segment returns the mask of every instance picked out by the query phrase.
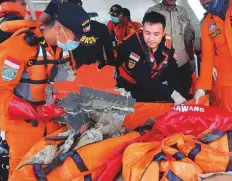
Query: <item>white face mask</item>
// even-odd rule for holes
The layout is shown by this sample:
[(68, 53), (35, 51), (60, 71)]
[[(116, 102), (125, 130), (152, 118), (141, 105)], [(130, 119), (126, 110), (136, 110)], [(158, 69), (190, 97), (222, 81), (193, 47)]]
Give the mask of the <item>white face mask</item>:
[(67, 40), (67, 43), (65, 44), (60, 42), (58, 38), (58, 34), (57, 37), (57, 46), (64, 50), (65, 51), (71, 51), (77, 48), (80, 44), (81, 43), (76, 41), (70, 40), (68, 39), (64, 31), (63, 27), (62, 26), (62, 30)]

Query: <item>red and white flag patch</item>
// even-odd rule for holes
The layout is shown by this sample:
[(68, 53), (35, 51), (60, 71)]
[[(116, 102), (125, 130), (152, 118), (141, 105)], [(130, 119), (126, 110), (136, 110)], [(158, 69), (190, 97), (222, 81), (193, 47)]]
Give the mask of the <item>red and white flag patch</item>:
[(11, 57), (7, 57), (4, 62), (4, 64), (2, 70), (1, 77), (2, 75), (3, 80), (8, 81), (9, 81), (13, 80), (16, 76), (20, 67), (20, 62), (17, 60)]
[(137, 62), (139, 61), (140, 57), (140, 56), (132, 52), (131, 53), (129, 57), (133, 60)]
[(11, 57), (7, 57), (4, 62), (4, 64), (9, 66), (10, 67), (14, 68), (15, 69), (19, 69), (20, 67), (20, 62), (15, 59)]

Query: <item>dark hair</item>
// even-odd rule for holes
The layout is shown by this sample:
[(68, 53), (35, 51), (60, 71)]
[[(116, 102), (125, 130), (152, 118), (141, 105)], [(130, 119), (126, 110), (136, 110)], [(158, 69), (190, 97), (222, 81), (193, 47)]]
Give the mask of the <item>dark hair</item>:
[(126, 8), (123, 8), (123, 13), (124, 17), (126, 17), (130, 18), (131, 14), (130, 16), (130, 10)]
[(143, 26), (145, 23), (150, 23), (154, 24), (161, 23), (163, 26), (164, 29), (166, 26), (166, 21), (165, 16), (164, 16), (161, 14), (157, 12), (153, 11), (152, 12), (146, 13), (143, 18), (142, 22)]

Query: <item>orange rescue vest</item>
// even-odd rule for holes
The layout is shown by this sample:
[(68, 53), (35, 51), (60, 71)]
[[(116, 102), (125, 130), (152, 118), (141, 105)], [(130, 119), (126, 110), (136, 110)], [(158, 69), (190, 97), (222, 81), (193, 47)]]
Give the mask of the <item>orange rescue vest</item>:
[(26, 8), (23, 6), (13, 2), (5, 2), (1, 4), (0, 7), (0, 15), (2, 18), (1, 17), (0, 21), (7, 15), (15, 15), (15, 16), (24, 18), (26, 14)]
[(127, 36), (132, 34), (138, 30), (138, 26), (136, 27), (134, 26), (132, 22), (126, 19), (122, 19), (119, 24), (115, 26), (112, 21), (109, 21), (107, 25), (108, 28), (111, 35), (114, 34), (116, 36), (117, 40), (118, 43), (122, 42), (123, 39)]
[[(19, 42), (22, 43), (27, 44), (30, 50), (34, 51), (29, 53), (33, 59), (29, 61), (26, 59), (26, 63), (22, 69), (23, 75), (17, 78), (20, 82), (13, 89), (14, 93), (13, 95), (11, 91), (9, 92), (4, 92), (1, 98), (0, 110), (1, 112), (1, 122), (0, 126), (2, 130), (28, 134), (46, 135), (47, 133), (51, 133), (51, 130), (57, 130), (60, 126), (55, 122), (46, 121), (40, 120), (32, 120), (28, 121), (22, 120), (10, 120), (8, 117), (8, 105), (14, 94), (19, 96), (33, 104), (38, 104), (45, 103), (46, 98), (45, 95), (45, 88), (48, 82), (48, 78), (51, 78), (51, 72), (53, 65), (56, 65), (56, 63), (67, 63), (75, 65), (74, 60), (70, 60), (68, 52), (63, 52), (62, 56), (63, 55), (67, 55), (60, 60), (53, 60), (52, 55), (45, 50), (46, 43), (41, 35), (39, 28), (38, 28), (34, 30), (20, 30), (14, 34), (12, 38), (21, 37), (19, 41), (25, 41), (26, 36), (34, 37), (37, 43), (33, 46), (28, 45), (28, 43), (24, 42)], [(4, 45), (8, 43), (8, 40), (2, 44)], [(11, 89), (10, 85), (9, 83), (9, 89)], [(24, 56), (27, 58), (29, 56)]]
[[(49, 82), (53, 82), (56, 75), (56, 73), (53, 73), (54, 69), (57, 68), (57, 65), (62, 64), (69, 63), (67, 64), (72, 64), (72, 63), (69, 52), (68, 51), (64, 51), (60, 54), (60, 58), (58, 60), (54, 60), (51, 55), (47, 50), (46, 52), (46, 46), (48, 46), (45, 41), (46, 40), (42, 37), (35, 37), (39, 40), (37, 44), (38, 49), (37, 52), (36, 58), (28, 61), (27, 65), (22, 74), (21, 80), (17, 86), (14, 90), (14, 94), (33, 104), (38, 105), (46, 103), (46, 99), (45, 90), (46, 87)], [(35, 36), (37, 35), (31, 31), (25, 31), (26, 34), (32, 34)]]

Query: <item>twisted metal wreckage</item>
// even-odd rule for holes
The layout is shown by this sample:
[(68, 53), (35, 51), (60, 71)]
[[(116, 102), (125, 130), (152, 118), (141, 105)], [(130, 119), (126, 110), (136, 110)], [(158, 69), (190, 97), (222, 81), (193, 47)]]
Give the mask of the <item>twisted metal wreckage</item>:
[(68, 93), (66, 98), (60, 99), (56, 101), (56, 104), (63, 108), (67, 112), (59, 118), (55, 120), (59, 122), (68, 125), (68, 129), (64, 132), (61, 133), (56, 136), (48, 136), (44, 139), (48, 141), (53, 141), (64, 140), (61, 144), (48, 145), (41, 151), (34, 155), (29, 159), (25, 162), (21, 163), (18, 167), (19, 168), (25, 165), (37, 163), (42, 164), (50, 164), (57, 158), (61, 155), (67, 153), (68, 151), (75, 150), (85, 145), (103, 140), (105, 138), (119, 136), (126, 133), (126, 128), (121, 127), (123, 121), (126, 114), (131, 114), (134, 110), (135, 100), (128, 93), (124, 91), (119, 94), (111, 93), (107, 92), (84, 87), (80, 87), (80, 93)]

